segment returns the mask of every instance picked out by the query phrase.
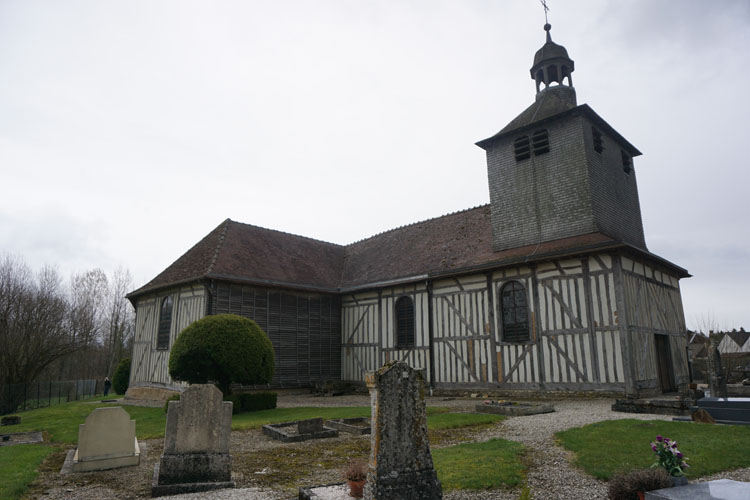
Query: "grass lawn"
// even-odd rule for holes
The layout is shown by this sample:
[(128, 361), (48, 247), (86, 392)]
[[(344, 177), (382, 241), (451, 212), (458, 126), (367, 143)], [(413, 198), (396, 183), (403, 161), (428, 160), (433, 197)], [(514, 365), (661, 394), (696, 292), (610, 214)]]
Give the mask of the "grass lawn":
[(576, 453), (576, 465), (598, 479), (608, 479), (616, 471), (650, 467), (656, 458), (649, 445), (658, 434), (677, 441), (679, 450), (688, 458), (687, 462), (690, 466), (685, 475), (695, 478), (721, 471), (750, 466), (750, 426), (738, 426), (703, 424), (689, 422), (647, 421), (627, 419), (601, 422), (557, 433), (556, 437), (564, 447)]
[(45, 457), (56, 449), (54, 447), (41, 445), (30, 445), (23, 445), (7, 446), (0, 448), (0, 461), (3, 465), (0, 469), (0, 500), (6, 500), (18, 498), (37, 475), (37, 469)]
[(524, 480), (525, 468), (521, 460), (524, 450), (523, 444), (501, 439), (492, 439), (486, 442), (476, 443), (465, 443), (450, 447), (433, 450), (432, 454), (436, 469), (444, 490), (465, 489), (481, 489), (496, 488), (501, 486), (514, 487), (520, 486)]

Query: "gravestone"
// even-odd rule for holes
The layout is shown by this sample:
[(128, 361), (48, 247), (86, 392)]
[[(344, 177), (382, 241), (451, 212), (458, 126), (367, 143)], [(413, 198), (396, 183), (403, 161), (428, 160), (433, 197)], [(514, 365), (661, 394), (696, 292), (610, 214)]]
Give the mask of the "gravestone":
[(224, 401), (221, 391), (212, 384), (194, 384), (182, 393), (180, 401), (169, 401), (165, 435), (164, 450), (159, 463), (155, 467), (152, 493), (152, 497), (234, 487), (231, 477), (231, 460), (229, 452), (232, 410), (232, 403)]
[(723, 372), (720, 353), (718, 347), (721, 339), (715, 334), (709, 334), (708, 359), (708, 371), (710, 396), (717, 398), (728, 398), (727, 392), (726, 379)]
[(388, 363), (377, 371), (368, 373), (366, 379), (371, 398), (372, 417), (371, 422), (371, 452), (364, 495), (365, 500), (431, 500), (442, 499), (442, 489), (434, 468), (428, 441), (425, 403), (424, 399), (425, 385), (421, 373), (411, 368), (404, 362), (394, 361)]
[(79, 424), (78, 446), (72, 458), (72, 472), (81, 472), (103, 470), (138, 465), (140, 460), (140, 451), (135, 434), (135, 420), (131, 420), (129, 414), (121, 407), (95, 408), (87, 417), (84, 424)]

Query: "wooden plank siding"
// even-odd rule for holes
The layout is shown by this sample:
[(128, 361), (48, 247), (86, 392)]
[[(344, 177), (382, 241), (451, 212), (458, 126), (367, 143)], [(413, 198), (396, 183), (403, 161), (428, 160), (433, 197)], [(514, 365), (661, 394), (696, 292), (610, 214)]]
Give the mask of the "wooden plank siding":
[(340, 300), (336, 295), (295, 292), (270, 288), (241, 285), (218, 281), (213, 283), (209, 314), (231, 313), (250, 318), (256, 322), (268, 335), (274, 347), (275, 357), (275, 373), (270, 385), (277, 387), (306, 386), (316, 381), (339, 380), (341, 376), (340, 364), (341, 348), (340, 338), (341, 320)]
[(689, 377), (686, 348), (687, 342), (685, 334), (686, 328), (679, 286), (679, 278), (645, 262), (622, 256), (621, 267), (624, 299), (628, 321), (627, 330), (633, 353), (633, 364), (636, 389), (655, 389), (659, 387), (659, 378), (656, 355), (655, 335), (664, 335), (668, 337), (674, 378), (677, 385), (688, 383)]
[(130, 385), (134, 386), (145, 385), (172, 388), (186, 385), (172, 380), (168, 373), (169, 349), (157, 349), (157, 337), (159, 310), (162, 300), (171, 294), (174, 298), (170, 331), (170, 348), (174, 343), (177, 336), (186, 326), (205, 315), (206, 307), (206, 289), (201, 285), (191, 285), (164, 291), (157, 294), (140, 298), (136, 305), (136, 326), (134, 339)]

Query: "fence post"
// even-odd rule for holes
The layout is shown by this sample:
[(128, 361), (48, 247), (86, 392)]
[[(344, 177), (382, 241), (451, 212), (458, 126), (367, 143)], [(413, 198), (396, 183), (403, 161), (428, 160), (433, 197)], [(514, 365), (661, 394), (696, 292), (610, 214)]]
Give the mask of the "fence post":
[(52, 381), (49, 382), (48, 400), (48, 407), (51, 406), (51, 401), (52, 385)]

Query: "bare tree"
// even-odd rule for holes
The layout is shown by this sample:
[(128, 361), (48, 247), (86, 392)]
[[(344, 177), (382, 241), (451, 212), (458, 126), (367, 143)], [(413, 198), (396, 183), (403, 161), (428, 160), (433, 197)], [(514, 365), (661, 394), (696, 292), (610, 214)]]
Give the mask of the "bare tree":
[(125, 356), (129, 346), (134, 332), (134, 311), (125, 296), (132, 287), (132, 278), (128, 270), (119, 267), (113, 275), (108, 288), (107, 297), (105, 344), (107, 352), (107, 366), (106, 373), (111, 376), (114, 369)]
[(71, 333), (68, 327), (68, 302), (56, 270), (46, 266), (35, 277), (28, 266), (19, 258), (7, 255), (0, 262), (0, 389), (7, 384), (13, 384), (33, 381), (51, 362), (76, 350), (80, 347), (79, 339)]

